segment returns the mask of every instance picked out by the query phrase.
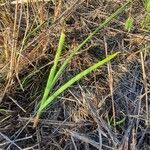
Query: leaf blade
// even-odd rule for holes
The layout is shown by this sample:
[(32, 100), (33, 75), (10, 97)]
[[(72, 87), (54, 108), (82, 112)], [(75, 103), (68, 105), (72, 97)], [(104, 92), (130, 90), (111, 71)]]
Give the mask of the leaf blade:
[(146, 10), (149, 12), (150, 12), (150, 0), (147, 2)]
[(127, 30), (129, 32), (133, 26), (133, 19), (130, 17), (129, 16), (125, 23), (125, 30)]
[(64, 62), (56, 74), (53, 81), (51, 89), (53, 87), (55, 83), (58, 79), (62, 72), (63, 72), (67, 65), (75, 54), (91, 39), (97, 32), (105, 27), (111, 20), (117, 16), (124, 10), (125, 10), (125, 9), (130, 2), (129, 0), (128, 2), (121, 7), (111, 15), (101, 24), (99, 24), (98, 28), (95, 29), (97, 30), (95, 30), (81, 43), (70, 55)]
[(59, 41), (58, 47), (56, 53), (54, 60), (54, 63), (50, 71), (46, 86), (45, 91), (44, 89), (44, 94), (40, 103), (40, 107), (42, 107), (43, 103), (45, 102), (47, 98), (49, 93), (50, 93), (51, 85), (54, 78), (56, 72), (57, 64), (58, 64), (61, 53), (64, 43), (65, 39), (65, 35), (63, 31), (62, 30), (61, 35)]
[(38, 113), (41, 113), (43, 109), (45, 109), (54, 99), (68, 88), (73, 84), (79, 80), (83, 77), (85, 76), (94, 70), (106, 63), (118, 55), (120, 52), (116, 52), (116, 53), (109, 55), (104, 59), (93, 65), (87, 69), (78, 74), (74, 77), (69, 80), (68, 82), (63, 85), (52, 95), (47, 99), (41, 108), (39, 108)]

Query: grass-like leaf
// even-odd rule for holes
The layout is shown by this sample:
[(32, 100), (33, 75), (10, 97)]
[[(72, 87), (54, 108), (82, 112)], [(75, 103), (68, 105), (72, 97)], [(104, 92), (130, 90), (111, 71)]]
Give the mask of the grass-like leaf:
[(150, 11), (150, 0), (147, 2), (147, 6), (146, 9), (149, 13)]
[(150, 0), (144, 0), (144, 2), (143, 0), (146, 12), (141, 23), (143, 29), (144, 28), (149, 30), (150, 28)]
[(41, 113), (43, 109), (45, 109), (52, 101), (53, 103), (53, 100), (68, 88), (73, 84), (82, 78), (87, 75), (94, 70), (108, 62), (119, 54), (119, 52), (116, 52), (116, 53), (109, 55), (104, 59), (93, 65), (87, 69), (78, 74), (74, 77), (71, 79), (57, 90), (57, 91), (48, 98), (42, 106), (42, 108), (41, 106), (38, 110), (38, 113)]
[(44, 91), (44, 93), (43, 97), (41, 101), (40, 108), (46, 100), (50, 92), (51, 86), (51, 84), (54, 78), (56, 71), (57, 66), (61, 53), (64, 43), (65, 39), (65, 36), (64, 32), (62, 32), (60, 38), (58, 46), (55, 57), (53, 66), (52, 67), (50, 71), (46, 87)]
[(130, 17), (129, 16), (125, 23), (125, 30), (127, 30), (129, 32), (133, 26), (133, 19)]
[(76, 82), (80, 80), (82, 78), (87, 75), (94, 70), (98, 68), (108, 62), (119, 54), (119, 52), (117, 52), (111, 55), (109, 55), (104, 59), (93, 65), (87, 69), (78, 74), (74, 77), (68, 81), (68, 82), (63, 85), (55, 92), (43, 103), (40, 106), (36, 115), (35, 120), (34, 118), (34, 123), (33, 127), (35, 127), (37, 125), (40, 115), (44, 109), (48, 107), (48, 105), (52, 103), (57, 97), (58, 96), (68, 88)]
[(111, 20), (117, 16), (123, 11), (124, 11), (126, 7), (129, 3), (129, 2), (127, 3), (120, 8), (110, 16), (102, 23), (98, 26), (99, 27), (95, 29), (97, 30), (95, 30), (81, 43), (70, 55), (64, 62), (61, 66), (57, 73), (56, 74), (52, 82), (51, 87), (52, 89), (53, 87), (54, 86), (56, 81), (57, 81), (59, 77), (62, 73), (72, 58), (88, 41), (94, 36), (97, 32), (105, 27), (106, 27), (106, 26)]
[[(51, 70), (50, 73), (44, 95), (41, 102), (35, 118), (34, 120), (34, 124), (33, 126), (35, 127), (39, 119), (40, 115), (45, 108), (51, 103), (55, 100), (55, 98), (63, 92), (73, 84), (92, 71), (106, 63), (112, 59), (117, 55), (118, 55), (118, 52), (114, 54), (110, 55), (101, 61), (95, 64), (77, 75), (71, 79), (65, 84), (63, 85), (55, 92), (48, 98), (47, 97), (54, 85), (72, 58), (92, 37), (100, 30), (106, 26), (112, 19), (116, 17), (122, 12), (126, 9), (126, 6), (130, 3), (128, 2), (125, 4), (116, 11), (110, 16), (101, 24), (81, 43), (70, 55), (64, 62), (61, 66), (55, 76), (55, 73), (59, 57), (58, 52), (58, 49), (56, 55), (58, 55), (58, 56), (55, 57), (55, 61), (54, 65)], [(61, 48), (63, 47), (64, 41), (60, 44), (62, 44)], [(58, 48), (59, 50), (59, 45)]]
[(143, 0), (143, 3), (145, 8), (149, 13), (150, 11), (150, 0)]

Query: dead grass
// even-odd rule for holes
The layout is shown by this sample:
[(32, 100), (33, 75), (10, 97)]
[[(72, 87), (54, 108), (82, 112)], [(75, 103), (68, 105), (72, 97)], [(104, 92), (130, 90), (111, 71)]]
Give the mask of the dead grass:
[[(114, 61), (97, 70), (92, 74), (86, 77), (60, 96), (55, 104), (51, 105), (42, 115), (36, 130), (32, 128), (32, 117), (37, 106), (37, 102), (42, 96), (48, 73), (49, 67), (51, 67), (58, 41), (61, 29), (65, 28), (67, 37), (64, 51), (60, 63), (64, 60), (65, 56), (69, 55), (68, 51), (76, 46), (105, 19), (115, 10), (126, 1), (112, 0), (113, 1), (90, 0), (83, 0), (71, 1), (58, 0), (55, 4), (53, 1), (45, 2), (33, 2), (21, 5), (22, 4), (13, 5), (8, 1), (0, 1), (0, 102), (0, 149), (15, 150), (22, 149), (26, 150), (39, 149), (45, 150), (50, 149), (54, 150), (57, 149), (75, 150), (82, 149), (90, 150), (101, 149), (117, 149), (122, 150), (131, 149), (146, 150), (150, 149), (150, 130), (149, 126), (150, 122), (149, 110), (150, 96), (150, 44), (150, 31), (146, 28), (141, 28), (141, 21), (144, 17), (145, 11), (143, 4), (140, 0), (133, 1), (130, 10), (133, 19), (135, 20), (133, 29), (129, 32), (124, 31), (124, 23), (129, 14), (128, 10), (115, 19), (104, 29), (98, 33), (94, 37), (74, 58), (64, 73), (60, 78), (55, 88), (57, 89), (60, 84), (65, 83), (67, 79), (73, 76), (104, 57), (114, 51), (119, 50), (122, 54)], [(37, 31), (32, 32), (38, 26)]]

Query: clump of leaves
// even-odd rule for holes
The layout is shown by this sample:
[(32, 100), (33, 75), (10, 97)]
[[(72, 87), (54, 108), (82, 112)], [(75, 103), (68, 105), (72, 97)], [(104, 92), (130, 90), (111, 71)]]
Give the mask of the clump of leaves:
[(119, 52), (109, 55), (104, 59), (95, 64), (78, 74), (63, 85), (57, 90), (53, 93), (51, 93), (54, 86), (56, 82), (59, 78), (62, 73), (65, 69), (68, 64), (75, 54), (89, 41), (96, 33), (107, 25), (111, 20), (117, 16), (126, 9), (126, 6), (130, 3), (128, 2), (121, 7), (115, 12), (110, 16), (101, 24), (79, 45), (70, 55), (64, 62), (61, 66), (57, 72), (56, 71), (59, 60), (64, 43), (65, 39), (65, 35), (64, 32), (62, 32), (60, 38), (54, 61), (53, 67), (51, 68), (47, 82), (47, 83), (42, 100), (40, 101), (38, 106), (39, 106), (34, 119), (34, 127), (37, 125), (39, 118), (43, 110), (47, 108), (49, 104), (52, 104), (57, 97), (68, 88), (73, 84), (78, 81), (85, 76), (90, 73), (94, 70), (108, 62), (119, 54)]

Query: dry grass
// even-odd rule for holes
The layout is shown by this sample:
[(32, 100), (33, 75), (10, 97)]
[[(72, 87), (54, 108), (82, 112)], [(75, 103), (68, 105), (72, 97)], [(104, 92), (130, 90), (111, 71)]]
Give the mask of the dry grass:
[[(56, 103), (51, 106), (43, 113), (36, 129), (32, 128), (32, 116), (37, 106), (37, 102), (41, 99), (46, 82), (47, 76), (53, 60), (61, 29), (65, 27), (66, 33), (66, 43), (62, 58), (60, 59), (60, 63), (64, 60), (65, 56), (69, 55), (69, 50), (75, 47), (106, 18), (119, 7), (127, 1), (115, 0), (110, 1), (92, 0), (71, 0), (69, 1), (59, 0), (55, 2), (51, 0), (47, 2), (33, 2), (13, 5), (7, 0), (0, 1), (0, 102), (0, 149), (15, 150), (21, 149), (28, 150), (37, 149), (45, 150), (50, 149), (55, 150), (59, 149), (74, 150), (84, 149), (88, 150), (103, 149), (117, 149), (122, 150), (131, 149), (146, 150), (150, 149), (150, 117), (149, 115), (150, 107), (150, 32), (149, 27), (144, 27), (140, 24), (146, 13), (142, 1), (138, 0), (132, 2), (132, 6), (112, 22), (104, 29), (95, 35), (93, 39), (75, 56), (55, 87), (57, 89), (60, 85), (73, 76), (104, 57), (114, 51), (119, 50), (122, 54), (116, 59), (102, 68), (89, 75), (61, 95)], [(134, 26), (129, 33), (124, 30), (124, 24), (130, 13), (134, 21)], [(38, 26), (37, 31), (31, 32)]]

